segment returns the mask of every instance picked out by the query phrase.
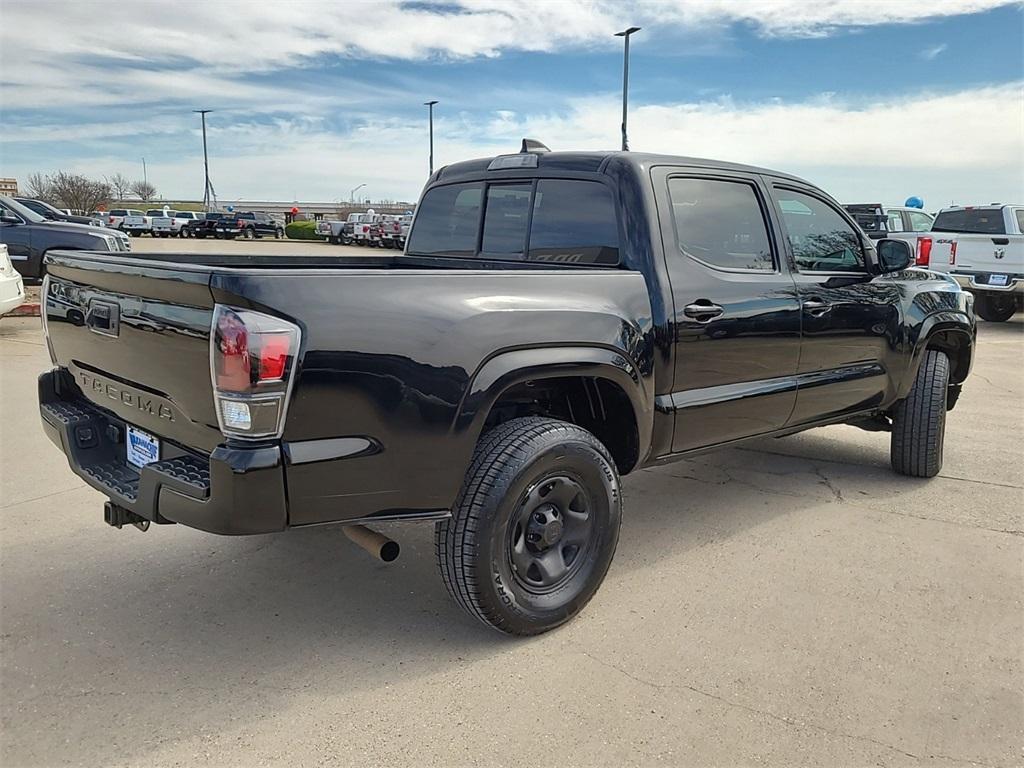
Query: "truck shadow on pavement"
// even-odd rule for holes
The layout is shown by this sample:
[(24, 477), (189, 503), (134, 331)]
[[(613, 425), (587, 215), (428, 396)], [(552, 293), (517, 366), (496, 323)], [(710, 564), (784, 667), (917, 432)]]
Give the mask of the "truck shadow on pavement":
[[(387, 528), (403, 546), (402, 558), (390, 565), (378, 564), (352, 545), (337, 527), (308, 528), (266, 537), (218, 538), (183, 529), (154, 527), (148, 534), (103, 529), (98, 496), (92, 509), (97, 521), (76, 539), (77, 552), (67, 549), (71, 537), (40, 539), (29, 552), (13, 552), (4, 569), (19, 576), (5, 584), (4, 720), (18, 712), (33, 712), (32, 720), (7, 733), (3, 754), (6, 763), (78, 761), (146, 763), (146, 756), (177, 740), (238, 728), (239, 709), (271, 716), (299, 696), (344, 697), (381, 694), (388, 684), (434, 675), (534, 644), (556, 649), (585, 640), (589, 621), (616, 622), (619, 579), (640, 580), (664, 558), (685, 559), (689, 550), (742, 534), (775, 518), (814, 506), (842, 502), (846, 483), (880, 500), (890, 495), (892, 478), (881, 454), (882, 466), (830, 464), (827, 470), (807, 459), (736, 448), (637, 473), (626, 479), (626, 511), (618, 553), (602, 590), (578, 620), (565, 629), (530, 641), (505, 638), (463, 615), (449, 598), (436, 570), (430, 525)], [(110, 728), (112, 719), (130, 711), (131, 728), (116, 736)], [(13, 563), (21, 557), (49, 565), (34, 568)]]

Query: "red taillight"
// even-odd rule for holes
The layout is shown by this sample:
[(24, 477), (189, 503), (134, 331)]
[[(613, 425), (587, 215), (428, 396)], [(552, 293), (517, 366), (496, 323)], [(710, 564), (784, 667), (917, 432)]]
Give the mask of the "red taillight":
[(932, 247), (932, 238), (928, 237), (919, 237), (917, 243), (917, 252), (915, 262), (915, 266), (929, 266), (930, 262), (930, 255)]
[(293, 375), (300, 342), (300, 329), (286, 320), (256, 312), (216, 305), (211, 338), (211, 367), (219, 424), (224, 435), (236, 437), (279, 437), (283, 426), (285, 404)]
[(115, 220), (115, 217), (113, 216), (109, 216), (108, 219), (108, 224), (114, 224)]
[(244, 227), (244, 220), (239, 219), (238, 221), (237, 219), (236, 225), (239, 229)]
[(235, 392), (248, 392), (252, 383), (252, 375), (248, 344), (248, 331), (242, 319), (234, 312), (226, 310), (218, 316), (215, 334), (217, 345), (215, 359), (215, 387), (220, 390)]
[(955, 239), (951, 244), (949, 260), (949, 265), (956, 265), (956, 260), (957, 242)]
[(258, 379), (259, 383), (283, 380), (291, 351), (292, 337), (286, 333), (276, 333), (265, 336), (260, 350)]

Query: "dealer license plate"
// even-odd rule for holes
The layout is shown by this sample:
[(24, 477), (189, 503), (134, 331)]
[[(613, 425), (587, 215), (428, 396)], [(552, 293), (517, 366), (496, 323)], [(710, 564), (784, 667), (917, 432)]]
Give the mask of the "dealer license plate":
[(127, 426), (126, 457), (129, 463), (139, 468), (159, 460), (160, 447), (158, 439), (132, 426)]
[(1008, 276), (1004, 274), (990, 274), (988, 281), (988, 285), (993, 285), (1006, 286), (1008, 281)]

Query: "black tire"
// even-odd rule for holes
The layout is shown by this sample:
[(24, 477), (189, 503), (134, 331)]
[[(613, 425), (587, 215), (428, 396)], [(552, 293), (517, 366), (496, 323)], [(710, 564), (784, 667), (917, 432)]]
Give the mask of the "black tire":
[(975, 311), (983, 319), (990, 322), (1004, 322), (1010, 319), (1017, 311), (1016, 298), (1011, 294), (1003, 294), (991, 295), (975, 294)]
[[(523, 636), (544, 633), (574, 618), (592, 598), (606, 575), (618, 542), (621, 514), (621, 493), (618, 473), (608, 451), (592, 434), (575, 425), (546, 418), (532, 417), (510, 420), (481, 436), (450, 519), (438, 523), (435, 530), (435, 553), (444, 582), (456, 602), (471, 615), (500, 632)], [(547, 521), (541, 529), (532, 528), (537, 520)]]
[(949, 382), (949, 360), (944, 353), (934, 350), (926, 350), (908, 396), (897, 403), (892, 413), (891, 452), (891, 466), (895, 472), (908, 476), (929, 478), (938, 474), (942, 467), (947, 393)]
[(284, 230), (278, 227), (275, 231), (275, 239), (282, 239), (284, 236)]
[(251, 228), (246, 228), (243, 232), (243, 237), (247, 240), (251, 240), (255, 239), (255, 231)]

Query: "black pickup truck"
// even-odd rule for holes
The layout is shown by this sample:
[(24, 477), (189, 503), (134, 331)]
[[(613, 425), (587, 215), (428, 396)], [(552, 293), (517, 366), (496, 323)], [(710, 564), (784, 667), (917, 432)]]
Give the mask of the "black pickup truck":
[[(970, 296), (947, 276), (909, 267), (911, 249), (903, 241), (870, 241), (833, 199), (805, 181), (777, 172), (720, 162), (636, 153), (529, 152), (454, 164), (436, 171), (423, 192), (405, 252), (361, 257), (49, 254), (45, 294), (46, 337), (54, 367), (38, 381), (42, 423), (78, 475), (107, 496), (106, 520), (114, 525), (177, 523), (220, 534), (263, 533), (336, 522), (365, 544), (378, 541), (364, 525), (380, 521), (432, 521), (441, 575), (455, 600), (474, 617), (508, 634), (537, 634), (571, 619), (595, 593), (611, 563), (619, 535), (622, 474), (715, 447), (842, 422), (891, 433), (891, 467), (900, 474), (929, 478), (941, 467), (945, 418), (971, 368), (976, 325)], [(87, 319), (67, 321), (69, 305)]]

